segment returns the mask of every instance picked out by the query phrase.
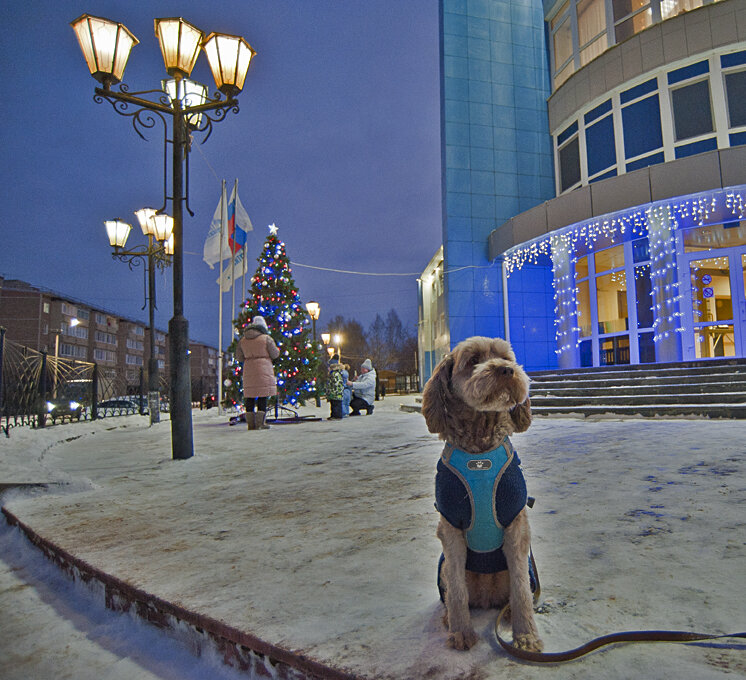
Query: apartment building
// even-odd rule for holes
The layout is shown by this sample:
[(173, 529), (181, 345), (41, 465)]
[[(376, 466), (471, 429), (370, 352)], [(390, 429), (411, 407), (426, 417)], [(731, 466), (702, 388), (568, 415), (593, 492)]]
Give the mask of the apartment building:
[[(115, 375), (124, 376), (128, 385), (138, 385), (141, 369), (146, 377), (151, 338), (147, 324), (96, 307), (78, 299), (19, 280), (0, 278), (0, 325), (6, 329), (6, 338), (18, 344), (65, 359), (96, 363), (103, 375)], [(217, 392), (217, 349), (199, 342), (190, 342), (192, 382), (196, 390), (202, 387), (209, 392)], [(168, 374), (168, 342), (166, 333), (156, 328), (155, 335), (155, 354), (160, 375), (165, 378)]]

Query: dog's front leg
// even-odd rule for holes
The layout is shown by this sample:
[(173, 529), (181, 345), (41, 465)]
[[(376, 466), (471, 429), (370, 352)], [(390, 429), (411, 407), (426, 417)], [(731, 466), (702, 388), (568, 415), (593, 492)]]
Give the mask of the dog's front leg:
[(525, 507), (504, 531), (503, 551), (508, 565), (510, 584), (510, 603), (513, 637), (513, 644), (517, 647), (532, 651), (543, 651), (543, 643), (539, 636), (533, 613), (533, 599), (531, 591), (528, 565), (530, 548), (530, 529)]
[(449, 629), (448, 644), (456, 649), (466, 650), (472, 647), (479, 639), (472, 626), (469, 609), (469, 597), (466, 582), (466, 558), (467, 548), (464, 532), (452, 526), (445, 518), (441, 517), (436, 533), (442, 544), (444, 559), (442, 574), (445, 590), (445, 602)]

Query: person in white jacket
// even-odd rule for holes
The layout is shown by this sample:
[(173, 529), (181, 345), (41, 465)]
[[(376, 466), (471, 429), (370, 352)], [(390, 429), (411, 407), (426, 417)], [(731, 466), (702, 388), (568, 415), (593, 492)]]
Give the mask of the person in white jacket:
[(348, 381), (347, 384), (353, 389), (353, 396), (350, 402), (351, 416), (356, 416), (360, 415), (360, 410), (365, 409), (369, 415), (373, 413), (374, 408), (376, 377), (376, 372), (370, 359), (366, 359), (361, 366), (361, 374), (356, 381)]

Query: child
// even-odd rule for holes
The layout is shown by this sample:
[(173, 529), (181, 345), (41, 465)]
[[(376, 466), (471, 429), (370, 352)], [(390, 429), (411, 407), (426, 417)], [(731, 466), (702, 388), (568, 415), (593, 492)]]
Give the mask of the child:
[(342, 373), (343, 367), (339, 362), (339, 355), (335, 354), (330, 361), (329, 368), (329, 373), (326, 386), (326, 397), (330, 405), (330, 415), (329, 419), (342, 419), (342, 402), (345, 382)]
[(348, 416), (350, 411), (350, 403), (352, 395), (352, 388), (347, 384), (349, 380), (349, 371), (350, 367), (349, 364), (343, 364), (342, 374), (344, 381), (344, 387), (342, 401), (342, 416), (343, 418)]

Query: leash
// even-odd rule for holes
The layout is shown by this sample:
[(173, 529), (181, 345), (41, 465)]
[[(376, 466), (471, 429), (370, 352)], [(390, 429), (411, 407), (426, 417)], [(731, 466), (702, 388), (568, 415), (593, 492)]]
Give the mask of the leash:
[[(679, 631), (649, 630), (619, 632), (598, 637), (574, 649), (562, 652), (537, 652), (521, 649), (504, 640), (499, 633), (499, 627), (505, 615), (510, 608), (509, 604), (503, 607), (495, 622), (494, 632), (496, 640), (507, 653), (523, 660), (535, 663), (559, 663), (573, 660), (583, 656), (603, 646), (622, 643), (657, 642), (677, 642), (686, 643), (705, 640), (728, 638), (746, 638), (746, 632), (718, 635)], [(538, 601), (540, 590), (538, 579), (538, 572), (534, 565), (534, 570), (537, 586), (534, 596), (534, 601)], [(533, 554), (529, 555), (533, 563)]]

